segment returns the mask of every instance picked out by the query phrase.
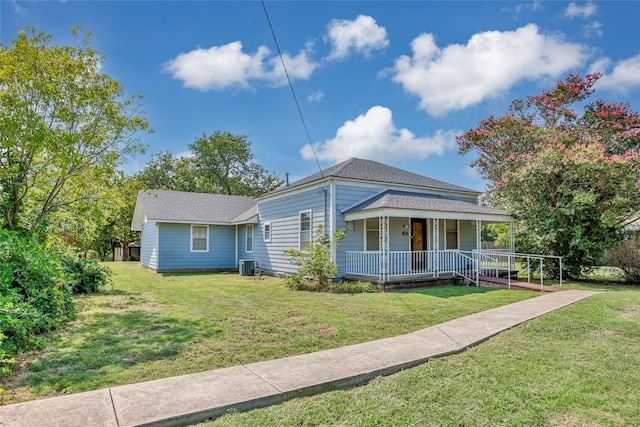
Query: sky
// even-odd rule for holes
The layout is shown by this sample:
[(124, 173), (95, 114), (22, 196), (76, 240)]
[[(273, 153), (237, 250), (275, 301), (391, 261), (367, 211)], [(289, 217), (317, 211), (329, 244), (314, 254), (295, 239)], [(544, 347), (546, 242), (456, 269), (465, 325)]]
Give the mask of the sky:
[[(459, 155), (455, 136), (475, 127), (484, 117), (505, 115), (512, 101), (549, 90), (570, 74), (602, 73), (593, 98), (613, 102), (628, 102), (633, 110), (640, 111), (640, 1), (271, 1), (224, 1), (34, 1), (0, 0), (0, 44), (8, 47), (22, 29), (31, 26), (53, 37), (54, 44), (73, 45), (72, 26), (91, 33), (91, 45), (105, 56), (101, 70), (123, 83), (127, 96), (142, 94), (142, 106), (155, 133), (139, 133), (141, 142), (147, 145), (147, 153), (128, 160), (122, 167), (130, 175), (143, 168), (152, 155), (167, 150), (177, 156), (189, 155), (188, 145), (197, 138), (218, 131), (246, 135), (257, 162), (281, 177), (289, 172), (291, 181), (318, 172), (317, 161), (323, 169), (352, 157), (374, 160), (482, 192), (485, 183), (469, 165), (475, 154)], [(282, 66), (283, 59), (293, 86), (292, 92)], [(277, 40), (276, 46), (269, 24), (269, 19)]]

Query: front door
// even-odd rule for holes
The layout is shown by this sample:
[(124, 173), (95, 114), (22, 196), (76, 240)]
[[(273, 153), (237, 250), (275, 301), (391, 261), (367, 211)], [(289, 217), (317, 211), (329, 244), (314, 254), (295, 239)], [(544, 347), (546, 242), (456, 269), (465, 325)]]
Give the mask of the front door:
[(427, 264), (426, 266), (427, 258), (424, 252), (427, 248), (426, 243), (427, 242), (426, 235), (426, 219), (411, 219), (411, 249), (413, 253), (412, 256), (412, 268), (414, 272), (427, 271)]

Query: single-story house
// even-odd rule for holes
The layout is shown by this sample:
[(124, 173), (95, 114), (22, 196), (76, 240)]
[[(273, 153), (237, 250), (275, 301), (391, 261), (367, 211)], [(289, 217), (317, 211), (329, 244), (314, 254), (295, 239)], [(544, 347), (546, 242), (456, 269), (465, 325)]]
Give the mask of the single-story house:
[(440, 277), (447, 274), (462, 275), (469, 272), (473, 251), (481, 248), (481, 224), (502, 222), (512, 223), (513, 219), (508, 213), (478, 205), (479, 192), (373, 161), (353, 158), (254, 199), (249, 197), (154, 190), (139, 191), (131, 228), (142, 232), (140, 258), (143, 266), (159, 272), (174, 271), (237, 269), (240, 261), (249, 260), (257, 263), (266, 274), (291, 273), (297, 268), (285, 258), (284, 250), (291, 248), (302, 250), (312, 239), (319, 224), (330, 234), (344, 228), (345, 235), (340, 247), (332, 247), (332, 256), (339, 269), (339, 277), (369, 278), (385, 282), (397, 277)]

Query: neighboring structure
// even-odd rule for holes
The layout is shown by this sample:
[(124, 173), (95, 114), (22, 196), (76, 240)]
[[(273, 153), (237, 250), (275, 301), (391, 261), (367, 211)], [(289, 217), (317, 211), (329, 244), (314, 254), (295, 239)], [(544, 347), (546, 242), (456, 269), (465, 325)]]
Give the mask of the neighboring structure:
[(133, 242), (126, 244), (126, 249), (121, 242), (115, 241), (112, 245), (112, 253), (114, 262), (130, 261), (140, 261), (140, 244), (137, 242)]
[(471, 275), (472, 251), (481, 248), (480, 230), (482, 223), (513, 222), (510, 214), (478, 205), (479, 192), (372, 161), (353, 158), (308, 177), (282, 187), (255, 200), (247, 197), (149, 190), (139, 192), (131, 229), (141, 231), (141, 265), (157, 271), (235, 269), (243, 259), (255, 260), (266, 273), (293, 272), (296, 267), (289, 263), (283, 253), (288, 248), (303, 249), (311, 240), (319, 223), (331, 235), (341, 228), (346, 230), (341, 248), (333, 248), (333, 256), (342, 277), (360, 277), (388, 281), (396, 277), (436, 277), (447, 274)]

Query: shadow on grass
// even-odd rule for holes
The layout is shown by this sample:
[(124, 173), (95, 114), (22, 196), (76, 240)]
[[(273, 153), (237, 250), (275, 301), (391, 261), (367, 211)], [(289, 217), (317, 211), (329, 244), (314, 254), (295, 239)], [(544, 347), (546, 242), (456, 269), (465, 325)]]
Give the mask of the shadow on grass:
[(446, 286), (440, 287), (419, 288), (398, 290), (397, 293), (414, 293), (436, 297), (443, 298), (458, 297), (473, 294), (481, 294), (491, 292), (499, 289), (465, 286)]
[(172, 272), (158, 273), (163, 277), (181, 277), (204, 276), (224, 276), (233, 275), (238, 276), (238, 271), (233, 272), (221, 271), (199, 271), (197, 272)]
[(87, 388), (82, 385), (100, 383), (100, 372), (122, 371), (135, 365), (178, 356), (184, 347), (199, 337), (210, 337), (221, 334), (223, 330), (202, 321), (198, 321), (160, 317), (145, 311), (135, 310), (124, 313), (97, 313), (88, 318), (71, 334), (69, 339), (59, 343), (57, 347), (45, 352), (38, 361), (29, 366), (30, 373), (26, 379), (27, 384), (34, 387), (45, 386), (60, 391)]

